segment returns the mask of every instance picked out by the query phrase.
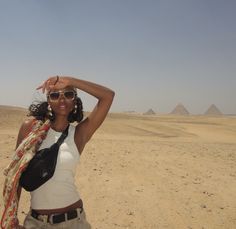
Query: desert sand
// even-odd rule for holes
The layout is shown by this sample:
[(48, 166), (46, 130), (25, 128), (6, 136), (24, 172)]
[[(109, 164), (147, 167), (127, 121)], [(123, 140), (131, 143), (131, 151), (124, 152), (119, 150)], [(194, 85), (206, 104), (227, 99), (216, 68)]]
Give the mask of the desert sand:
[[(76, 182), (81, 196), (83, 200), (88, 220), (91, 224), (93, 229), (156, 229), (160, 228), (181, 229), (212, 229), (223, 228), (232, 229), (236, 227), (236, 117), (230, 116), (211, 117), (207, 116), (181, 116), (165, 115), (147, 116), (131, 114), (110, 114), (101, 127), (95, 134), (84, 150), (78, 168)], [(19, 127), (26, 113), (23, 109), (0, 107), (0, 170), (2, 171), (10, 161), (15, 145)], [(23, 192), (20, 203), (19, 218), (22, 223), (29, 208), (29, 196), (28, 192)], [(4, 176), (0, 175), (1, 190), (4, 182)], [(3, 209), (3, 202), (1, 196), (0, 207), (1, 214)]]

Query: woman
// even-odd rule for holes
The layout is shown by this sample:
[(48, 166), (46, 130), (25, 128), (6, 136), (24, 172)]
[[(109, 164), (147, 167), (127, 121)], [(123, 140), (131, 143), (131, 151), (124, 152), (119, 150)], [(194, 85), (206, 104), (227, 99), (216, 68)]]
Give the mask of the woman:
[[(74, 177), (76, 166), (86, 144), (104, 120), (112, 103), (114, 95), (113, 91), (103, 86), (90, 82), (70, 77), (60, 76), (54, 76), (49, 78), (40, 86), (36, 89), (41, 89), (43, 93), (47, 92), (47, 101), (40, 104), (30, 106), (30, 115), (34, 117), (25, 121), (22, 125), (19, 131), (16, 148), (21, 147), (23, 140), (27, 139), (33, 131), (35, 119), (40, 120), (45, 124), (49, 118), (49, 127), (45, 129), (47, 132), (40, 143), (40, 149), (50, 147), (60, 136), (62, 132), (66, 129), (70, 122), (77, 121), (77, 126), (70, 125), (67, 138), (64, 141), (59, 150), (56, 169), (54, 175), (51, 179), (34, 191), (31, 192), (31, 209), (24, 222), (24, 229), (30, 229), (51, 228), (86, 229), (90, 227), (86, 220), (82, 202), (74, 184)], [(97, 98), (98, 102), (90, 114), (83, 121), (82, 105), (81, 101), (77, 96), (76, 88), (81, 90)], [(21, 187), (18, 187), (18, 200), (20, 197)]]

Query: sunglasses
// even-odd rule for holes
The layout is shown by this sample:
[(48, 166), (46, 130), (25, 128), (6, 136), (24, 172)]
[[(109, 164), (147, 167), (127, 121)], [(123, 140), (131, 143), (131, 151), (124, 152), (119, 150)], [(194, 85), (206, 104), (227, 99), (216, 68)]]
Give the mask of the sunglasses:
[(50, 92), (47, 96), (51, 101), (55, 101), (59, 100), (60, 96), (63, 95), (65, 99), (70, 100), (74, 100), (76, 96), (77, 95), (75, 91), (71, 90), (69, 91), (60, 91)]

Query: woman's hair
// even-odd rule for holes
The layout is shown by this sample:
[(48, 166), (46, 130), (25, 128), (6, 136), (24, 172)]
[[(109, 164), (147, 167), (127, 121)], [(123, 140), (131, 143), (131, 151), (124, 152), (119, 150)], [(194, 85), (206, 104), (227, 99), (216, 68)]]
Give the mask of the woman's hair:
[[(53, 111), (52, 110), (50, 115), (49, 116), (48, 103), (47, 101), (42, 101), (44, 102), (36, 102), (32, 103), (29, 107), (29, 111), (28, 116), (32, 116), (39, 120), (45, 121), (46, 119), (50, 119), (52, 122), (55, 118), (55, 115)], [(76, 121), (79, 122), (83, 119), (83, 107), (81, 99), (78, 97), (76, 97), (76, 100), (77, 110), (75, 114), (73, 109), (68, 116), (68, 121), (71, 123)]]

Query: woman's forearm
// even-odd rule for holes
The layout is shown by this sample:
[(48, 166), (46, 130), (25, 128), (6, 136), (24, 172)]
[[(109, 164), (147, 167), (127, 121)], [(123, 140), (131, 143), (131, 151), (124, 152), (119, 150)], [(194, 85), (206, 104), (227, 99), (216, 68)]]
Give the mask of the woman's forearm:
[(75, 78), (69, 77), (71, 86), (72, 86), (89, 94), (95, 97), (100, 100), (100, 99), (113, 98), (115, 93), (110, 89), (101, 85), (91, 82), (88, 81)]

